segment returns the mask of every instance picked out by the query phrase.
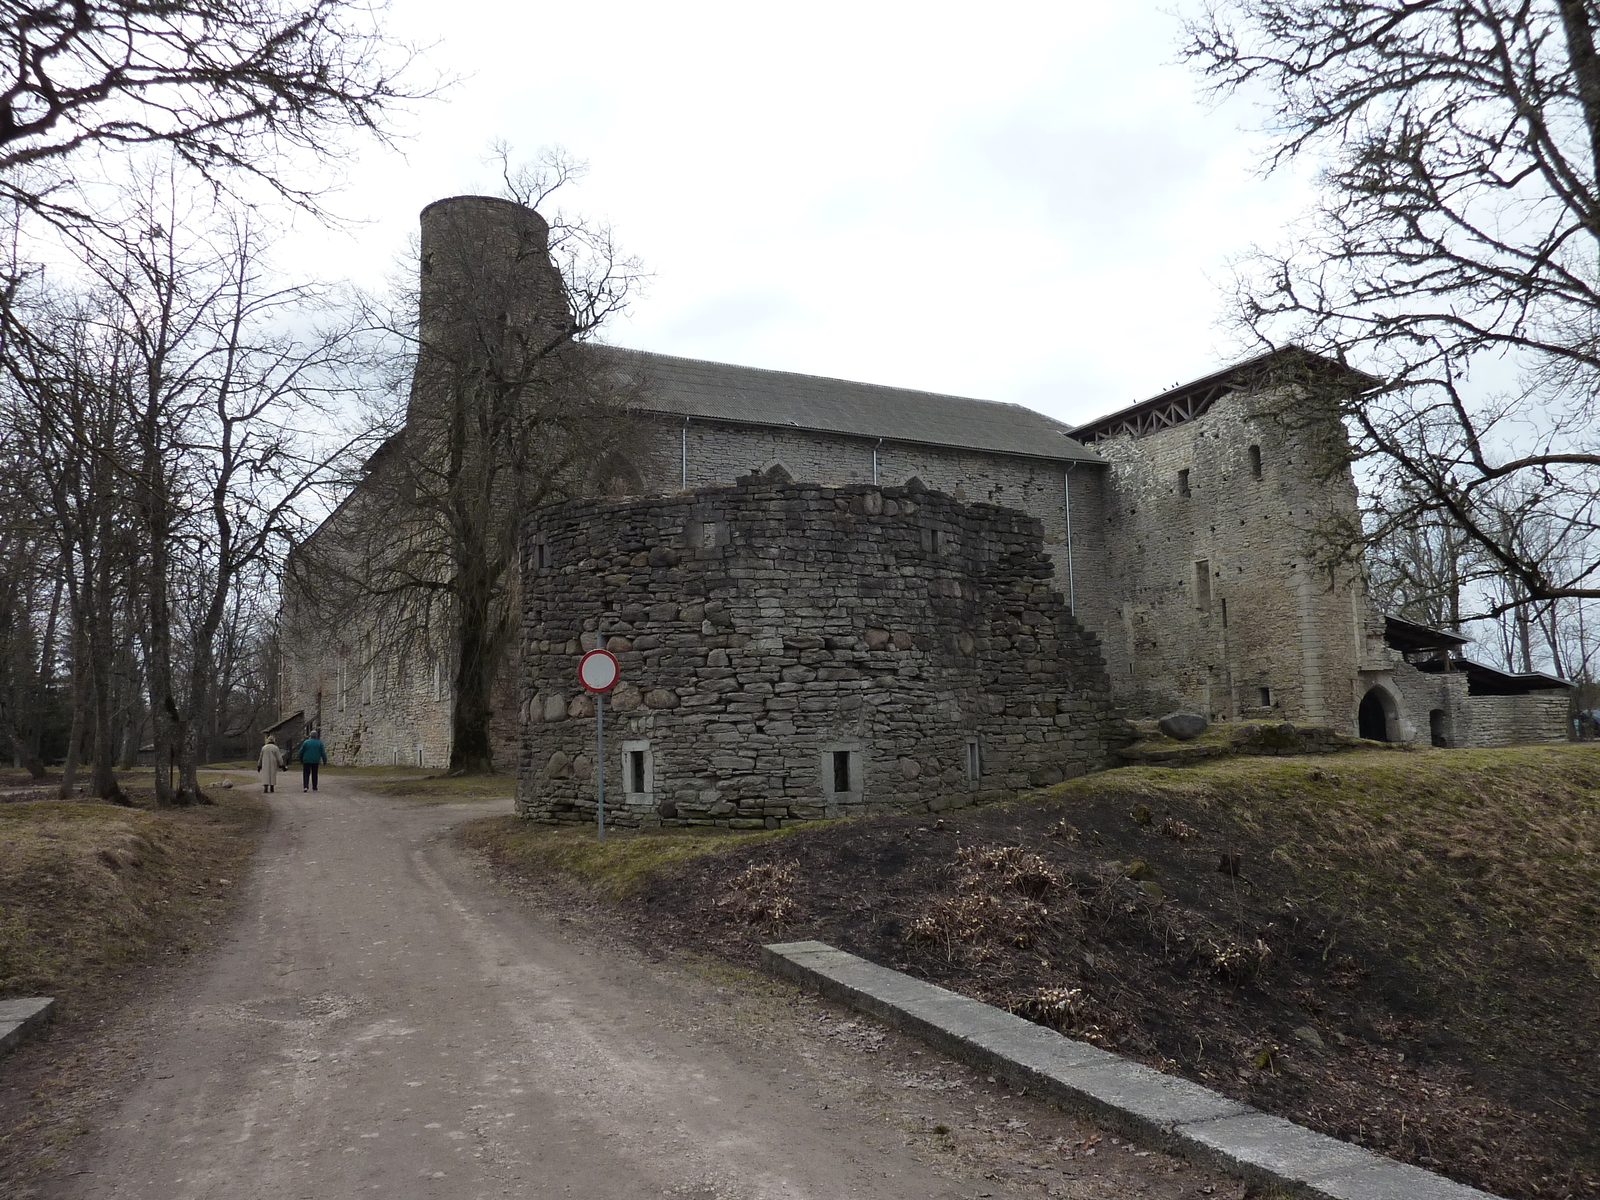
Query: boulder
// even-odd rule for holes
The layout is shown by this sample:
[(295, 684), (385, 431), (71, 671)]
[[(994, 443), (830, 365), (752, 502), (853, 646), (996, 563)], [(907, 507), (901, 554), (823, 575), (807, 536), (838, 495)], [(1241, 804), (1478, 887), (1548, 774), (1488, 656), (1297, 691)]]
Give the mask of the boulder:
[(1209, 724), (1206, 718), (1198, 714), (1179, 711), (1168, 714), (1159, 719), (1158, 726), (1162, 733), (1178, 740), (1185, 741), (1195, 739), (1208, 728)]

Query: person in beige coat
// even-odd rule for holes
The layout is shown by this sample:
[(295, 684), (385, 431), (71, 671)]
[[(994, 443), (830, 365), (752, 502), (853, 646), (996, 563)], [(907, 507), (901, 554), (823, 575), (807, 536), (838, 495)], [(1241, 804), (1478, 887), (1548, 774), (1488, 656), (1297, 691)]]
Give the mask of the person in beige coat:
[(283, 769), (285, 762), (283, 752), (276, 744), (273, 736), (268, 735), (260, 753), (258, 764), (258, 772), (262, 775), (264, 792), (274, 792), (276, 776)]

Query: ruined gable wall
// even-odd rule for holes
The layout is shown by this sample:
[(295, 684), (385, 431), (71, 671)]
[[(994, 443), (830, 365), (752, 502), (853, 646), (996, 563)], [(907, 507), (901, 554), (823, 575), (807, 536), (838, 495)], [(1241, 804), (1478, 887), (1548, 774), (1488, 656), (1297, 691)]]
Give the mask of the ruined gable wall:
[[(528, 526), (547, 565), (524, 578), (522, 753), (517, 811), (539, 820), (593, 821), (595, 732), (593, 701), (576, 686), (577, 658), (594, 643), (597, 617), (608, 647), (619, 655), (624, 681), (608, 705), (605, 766), (609, 819), (625, 824), (668, 822), (756, 827), (853, 812), (937, 810), (1058, 780), (1101, 764), (1126, 731), (1110, 711), (1109, 690), (1095, 640), (1067, 613), (1035, 520), (1022, 513), (912, 489), (751, 482), (658, 498), (557, 505), (535, 513)], [(650, 755), (646, 790), (625, 791), (623, 755), (633, 749)], [(850, 788), (832, 787), (830, 754), (856, 754)], [(978, 743), (982, 773), (968, 778), (968, 740)]]
[(1040, 519), (1044, 550), (1055, 562), (1058, 588), (1068, 591), (1066, 485), (1071, 487), (1072, 557), (1071, 588), (1081, 622), (1097, 632), (1105, 629), (1114, 610), (1105, 563), (1102, 499), (1105, 467), (1088, 462), (1070, 468), (1056, 461), (801, 430), (789, 430), (696, 420), (685, 424), (664, 419), (651, 421), (654, 470), (646, 473), (646, 494), (669, 494), (683, 489), (685, 428), (687, 432), (687, 485), (690, 489), (727, 483), (780, 462), (794, 479), (832, 486), (874, 483), (873, 454), (877, 452), (877, 483), (890, 487), (918, 477), (928, 488), (964, 501), (982, 502), (1019, 509)]
[[(1330, 438), (1343, 438), (1337, 424), (1307, 422), (1286, 393), (1226, 396), (1198, 419), (1137, 438), (1122, 436), (1099, 441), (1094, 447), (1112, 463), (1106, 486), (1104, 524), (1110, 588), (1118, 611), (1104, 634), (1108, 667), (1117, 695), (1135, 715), (1154, 715), (1180, 706), (1216, 719), (1285, 719), (1354, 731), (1357, 682), (1366, 648), (1367, 607), (1356, 572), (1345, 570), (1333, 579), (1309, 563), (1309, 531), (1322, 519), (1356, 514), (1356, 492), (1347, 468), (1326, 476)], [(1260, 451), (1260, 477), (1253, 472), (1251, 446)], [(1263, 706), (1261, 689), (1270, 689), (1271, 707)]]

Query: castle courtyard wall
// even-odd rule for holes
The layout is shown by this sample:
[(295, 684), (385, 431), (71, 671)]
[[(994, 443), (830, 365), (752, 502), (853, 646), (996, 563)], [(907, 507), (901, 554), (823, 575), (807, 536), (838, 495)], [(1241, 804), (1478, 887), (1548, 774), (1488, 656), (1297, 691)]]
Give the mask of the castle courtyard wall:
[(1099, 767), (1128, 734), (1113, 712), (1097, 641), (1066, 611), (1036, 517), (986, 504), (966, 504), (919, 487), (824, 486), (750, 479), (739, 484), (652, 498), (556, 505), (534, 513), (527, 532), (540, 566), (523, 581), (522, 745), (516, 811), (543, 821), (593, 821), (595, 805), (595, 702), (575, 684), (578, 657), (599, 638), (620, 660), (623, 682), (608, 702), (605, 769), (609, 820), (628, 825), (667, 823), (760, 827), (864, 811), (938, 811), (1048, 783)]

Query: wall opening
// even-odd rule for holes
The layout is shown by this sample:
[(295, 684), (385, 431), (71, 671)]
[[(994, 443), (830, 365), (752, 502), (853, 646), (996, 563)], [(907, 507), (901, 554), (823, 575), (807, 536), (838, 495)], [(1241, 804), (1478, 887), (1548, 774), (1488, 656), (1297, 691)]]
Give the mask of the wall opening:
[(1268, 686), (1264, 686), (1259, 689), (1260, 703), (1260, 707), (1272, 707), (1273, 703), (1272, 689)]
[(1182, 469), (1178, 471), (1178, 494), (1182, 497), (1190, 497), (1192, 493), (1190, 485), (1190, 469)]
[(1220, 608), (1221, 624), (1225, 630), (1228, 626), (1228, 615), (1227, 600), (1224, 598), (1220, 598)]
[(1397, 732), (1398, 714), (1392, 697), (1382, 687), (1374, 687), (1367, 692), (1360, 702), (1358, 713), (1358, 731), (1361, 738), (1379, 741), (1393, 741)]
[(982, 758), (980, 744), (978, 738), (968, 738), (965, 744), (965, 753), (966, 775), (969, 782), (975, 783), (980, 781), (982, 773)]
[(1200, 612), (1208, 613), (1212, 611), (1211, 577), (1209, 560), (1199, 560), (1194, 565), (1194, 580), (1196, 606)]
[(831, 757), (833, 792), (848, 792), (852, 790), (851, 785), (850, 759), (851, 755), (849, 751), (833, 751)]
[(1430, 711), (1429, 718), (1431, 746), (1444, 748), (1449, 746), (1446, 711), (1440, 707)]
[(654, 790), (653, 767), (653, 755), (648, 740), (629, 740), (622, 743), (623, 789), (630, 802), (647, 802)]
[(1256, 479), (1262, 478), (1262, 457), (1259, 445), (1252, 445), (1247, 448), (1251, 475)]
[(826, 798), (858, 798), (862, 790), (862, 766), (860, 750), (847, 743), (824, 747), (821, 756), (821, 784)]

